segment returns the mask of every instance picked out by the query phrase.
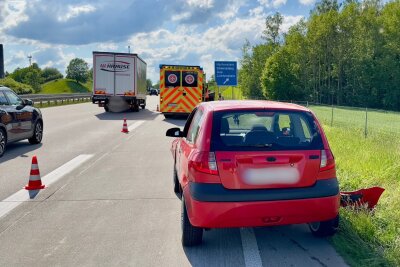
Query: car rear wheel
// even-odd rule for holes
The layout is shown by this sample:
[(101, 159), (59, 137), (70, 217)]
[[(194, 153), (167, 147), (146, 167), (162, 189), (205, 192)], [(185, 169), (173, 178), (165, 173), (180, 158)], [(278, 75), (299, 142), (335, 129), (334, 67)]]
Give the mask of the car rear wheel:
[(188, 216), (184, 199), (182, 196), (181, 215), (182, 239), (182, 245), (185, 246), (193, 246), (201, 244), (202, 240), (203, 233), (203, 229), (198, 227), (193, 226), (190, 222)]
[(2, 129), (0, 129), (0, 157), (2, 157), (4, 155), (6, 147), (7, 141), (5, 131)]
[(39, 121), (35, 124), (33, 136), (30, 138), (28, 140), (30, 144), (37, 144), (41, 143), (43, 135), (43, 127), (41, 122)]
[(339, 225), (339, 214), (338, 216), (331, 220), (320, 222), (309, 223), (309, 226), (310, 230), (314, 236), (321, 237), (331, 236), (335, 234), (337, 232)]

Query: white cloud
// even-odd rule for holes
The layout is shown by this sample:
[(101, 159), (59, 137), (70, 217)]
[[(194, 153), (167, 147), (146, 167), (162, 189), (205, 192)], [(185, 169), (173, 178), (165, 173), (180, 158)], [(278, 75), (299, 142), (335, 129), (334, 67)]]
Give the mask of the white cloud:
[(284, 33), (288, 31), (290, 27), (294, 25), (300, 21), (303, 17), (304, 16), (299, 15), (297, 16), (284, 16), (283, 22), (281, 28), (281, 32), (285, 32)]
[(314, 4), (316, 0), (299, 0), (299, 2), (303, 5), (310, 5)]
[(59, 17), (58, 16), (58, 21), (65, 22), (71, 19), (79, 16), (82, 14), (88, 14), (93, 12), (97, 10), (96, 9), (93, 5), (85, 4), (87, 5), (82, 5), (72, 6), (70, 5), (69, 4), (67, 13)]
[(272, 3), (273, 7), (277, 8), (281, 6), (286, 4), (287, 0), (276, 0), (272, 1)]
[(259, 0), (257, 1), (261, 4), (260, 5), (268, 8), (272, 7), (277, 8), (281, 6), (286, 4), (287, 0)]
[(208, 9), (213, 7), (214, 5), (214, 0), (188, 0), (187, 2), (189, 6), (192, 6), (198, 8), (206, 8)]

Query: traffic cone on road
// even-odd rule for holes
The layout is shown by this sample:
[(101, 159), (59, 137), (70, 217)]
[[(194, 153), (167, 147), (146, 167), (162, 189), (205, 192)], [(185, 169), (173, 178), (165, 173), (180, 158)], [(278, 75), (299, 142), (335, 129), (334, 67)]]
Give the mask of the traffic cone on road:
[(124, 118), (123, 128), (122, 128), (121, 132), (124, 133), (129, 133), (129, 131), (127, 125), (126, 118)]
[(156, 111), (159, 112), (160, 110), (159, 109), (159, 105), (157, 105)]
[(42, 184), (41, 180), (40, 173), (36, 156), (33, 156), (32, 159), (31, 169), (30, 174), (29, 181), (27, 185), (25, 187), (26, 190), (38, 190), (46, 188), (44, 187), (46, 186)]

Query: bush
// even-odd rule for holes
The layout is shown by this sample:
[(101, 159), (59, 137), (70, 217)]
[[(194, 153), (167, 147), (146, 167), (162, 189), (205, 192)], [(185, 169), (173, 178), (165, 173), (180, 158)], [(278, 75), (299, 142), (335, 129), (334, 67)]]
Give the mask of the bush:
[(16, 81), (10, 77), (7, 77), (3, 79), (0, 79), (0, 85), (2, 85), (8, 87), (13, 90), (18, 94), (28, 94), (33, 93), (33, 89), (32, 86), (22, 83)]

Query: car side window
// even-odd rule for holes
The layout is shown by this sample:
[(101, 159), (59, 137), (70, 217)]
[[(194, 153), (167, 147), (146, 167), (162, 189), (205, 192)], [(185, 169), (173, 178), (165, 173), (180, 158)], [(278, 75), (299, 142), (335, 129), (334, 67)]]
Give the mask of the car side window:
[(195, 114), (188, 132), (187, 137), (186, 137), (189, 142), (194, 143), (196, 142), (200, 128), (203, 116), (203, 112), (202, 110), (198, 110), (196, 114)]
[(0, 92), (0, 105), (8, 105), (8, 101), (3, 92)]
[(21, 105), (22, 103), (22, 99), (20, 98), (14, 93), (10, 91), (6, 91), (4, 92), (9, 101), (10, 105)]

